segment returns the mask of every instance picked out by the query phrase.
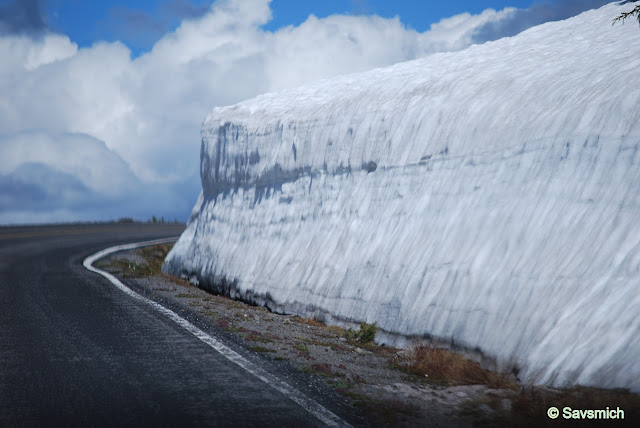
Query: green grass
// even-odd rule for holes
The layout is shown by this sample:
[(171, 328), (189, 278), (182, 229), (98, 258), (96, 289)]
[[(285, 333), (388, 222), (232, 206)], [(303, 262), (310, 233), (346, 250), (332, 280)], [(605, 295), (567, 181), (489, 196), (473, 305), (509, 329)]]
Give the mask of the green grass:
[(362, 322), (358, 330), (348, 329), (346, 337), (349, 341), (364, 344), (372, 343), (374, 341), (377, 330), (377, 325), (375, 322), (372, 324), (367, 324), (366, 322)]
[(269, 343), (273, 342), (273, 340), (269, 338), (262, 336), (260, 333), (252, 331), (248, 335), (245, 339), (249, 341), (264, 343)]
[(296, 349), (302, 353), (307, 354), (310, 352), (306, 344), (302, 343), (297, 343), (299, 344), (295, 344), (294, 347)]
[(242, 326), (230, 325), (228, 329), (228, 331), (235, 333), (245, 333), (246, 331), (247, 330), (243, 327)]
[(274, 353), (278, 351), (266, 347), (260, 346), (251, 346), (247, 348), (247, 349), (254, 352), (265, 353), (270, 353), (268, 352)]
[(333, 382), (332, 381), (332, 386), (337, 389), (349, 389), (353, 387), (353, 385), (341, 379)]

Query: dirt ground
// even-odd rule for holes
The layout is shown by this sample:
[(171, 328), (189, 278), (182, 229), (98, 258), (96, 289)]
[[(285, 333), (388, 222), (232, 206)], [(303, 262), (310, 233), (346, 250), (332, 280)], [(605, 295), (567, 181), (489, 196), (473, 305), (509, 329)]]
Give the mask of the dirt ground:
[(554, 421), (547, 416), (548, 407), (584, 409), (622, 408), (625, 412), (625, 420), (605, 421), (618, 426), (640, 426), (640, 396), (621, 390), (604, 390), (589, 388), (554, 389), (521, 385), (513, 375), (495, 373), (485, 370), (477, 363), (458, 354), (424, 343), (415, 343), (408, 350), (379, 345), (369, 340), (376, 326), (363, 325), (360, 330), (350, 330), (335, 326), (327, 326), (315, 320), (273, 313), (265, 308), (253, 306), (222, 296), (212, 295), (179, 278), (162, 275), (159, 270), (170, 245), (159, 245), (115, 254), (97, 262), (95, 266), (118, 275), (124, 282), (144, 291), (146, 295), (161, 303), (191, 311), (213, 325), (221, 334), (228, 335), (244, 348), (282, 366), (287, 370), (297, 370), (325, 383), (348, 400), (366, 420), (365, 425), (374, 426), (554, 426), (568, 422), (561, 417)]

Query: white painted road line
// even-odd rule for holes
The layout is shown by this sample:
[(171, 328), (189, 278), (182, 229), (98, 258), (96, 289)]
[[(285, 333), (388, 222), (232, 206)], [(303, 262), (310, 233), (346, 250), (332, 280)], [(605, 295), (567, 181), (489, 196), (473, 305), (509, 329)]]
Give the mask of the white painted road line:
[(175, 322), (189, 332), (231, 361), (289, 398), (326, 425), (331, 426), (350, 427), (350, 425), (333, 413), (277, 377), (269, 373), (252, 363), (217, 339), (203, 331), (171, 310), (137, 293), (125, 285), (111, 274), (97, 268), (92, 265), (97, 260), (115, 252), (176, 241), (178, 237), (115, 246), (107, 248), (84, 259), (83, 264), (85, 268), (103, 276), (118, 288), (130, 296), (150, 306)]

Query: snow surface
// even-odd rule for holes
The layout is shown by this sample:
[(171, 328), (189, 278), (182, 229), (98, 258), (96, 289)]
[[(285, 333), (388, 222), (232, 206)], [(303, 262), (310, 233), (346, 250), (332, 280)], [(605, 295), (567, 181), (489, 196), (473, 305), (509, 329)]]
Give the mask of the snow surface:
[(612, 4), (565, 21), (544, 24), (511, 38), (364, 73), (337, 78), (213, 110), (202, 127), (201, 170), (203, 190), (187, 228), (165, 262), (164, 271), (189, 277), (201, 285), (288, 313), (320, 317), (329, 321), (376, 322), (386, 333), (431, 337), (480, 352), (494, 359), (501, 370), (519, 369), (522, 380), (542, 384), (579, 384), (640, 389), (640, 41), (640, 29), (632, 23), (612, 26), (610, 21), (625, 8)]

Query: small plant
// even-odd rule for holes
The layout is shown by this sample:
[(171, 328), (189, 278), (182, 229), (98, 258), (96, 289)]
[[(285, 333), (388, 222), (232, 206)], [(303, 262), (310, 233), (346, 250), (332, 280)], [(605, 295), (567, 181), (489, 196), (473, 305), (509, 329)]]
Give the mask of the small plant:
[(247, 348), (251, 351), (261, 353), (274, 353), (277, 351), (263, 346), (251, 346)]
[(336, 374), (332, 371), (331, 366), (330, 364), (326, 363), (315, 363), (310, 366), (308, 371), (327, 377), (334, 377)]
[(231, 326), (229, 318), (228, 318), (225, 317), (219, 320), (218, 321), (218, 327), (223, 328), (221, 329), (229, 330)]
[(249, 333), (245, 339), (245, 340), (249, 341), (265, 343), (269, 343), (273, 342), (273, 340), (269, 338), (264, 336), (258, 332), (250, 330)]
[(374, 341), (377, 330), (377, 325), (375, 322), (372, 324), (367, 324), (365, 321), (360, 324), (359, 330), (354, 330), (350, 328), (347, 331), (347, 339), (353, 342), (358, 342), (364, 344), (370, 343)]
[(408, 373), (423, 377), (430, 382), (445, 385), (471, 385), (476, 384), (487, 385), (493, 388), (509, 388), (514, 389), (515, 385), (509, 382), (505, 377), (482, 368), (478, 363), (446, 349), (415, 342), (400, 363), (398, 368)]
[(293, 347), (302, 353), (307, 354), (309, 353), (309, 350), (305, 343), (299, 343), (295, 345)]
[(237, 326), (232, 324), (229, 328), (229, 331), (233, 333), (242, 333), (246, 332), (246, 330), (245, 328), (241, 326)]
[(338, 380), (334, 382), (333, 385), (335, 388), (340, 390), (340, 389), (344, 390), (349, 389), (353, 387), (353, 385), (348, 382), (344, 380)]
[(194, 295), (185, 293), (178, 293), (180, 294), (176, 294), (175, 297), (180, 298), (196, 298), (197, 296), (198, 295)]
[(298, 322), (308, 325), (318, 327), (326, 327), (325, 324), (313, 318), (303, 318), (295, 316), (293, 319)]

